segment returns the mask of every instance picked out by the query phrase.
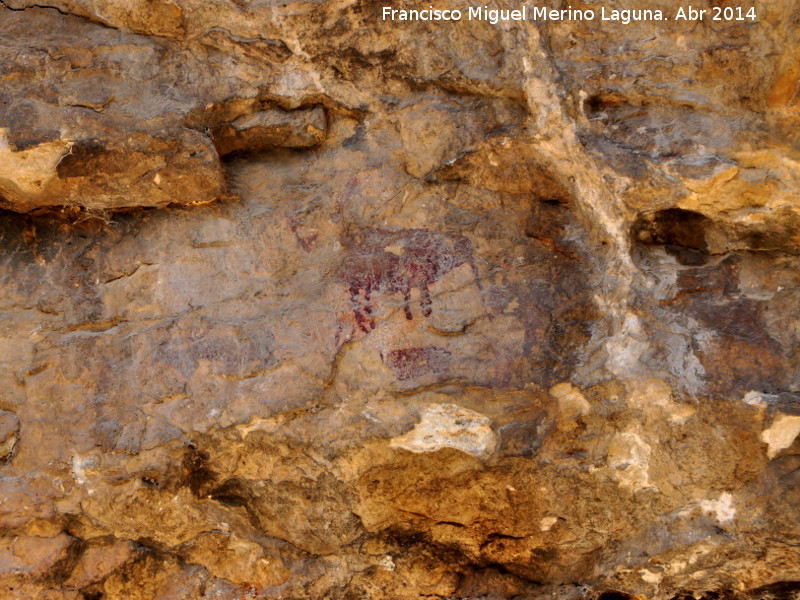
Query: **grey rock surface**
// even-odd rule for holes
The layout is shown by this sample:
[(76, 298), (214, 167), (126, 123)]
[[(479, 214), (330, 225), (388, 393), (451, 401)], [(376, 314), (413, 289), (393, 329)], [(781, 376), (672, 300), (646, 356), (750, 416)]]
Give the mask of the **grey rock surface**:
[[(568, 600), (796, 598), (800, 573), (800, 256), (799, 54), (796, 3), (755, 1), (756, 21), (696, 22), (383, 23), (380, 5), (365, 1), (229, 1), (3, 0), (0, 4), (0, 467), (0, 597), (83, 600), (294, 598), (556, 598)], [(674, 4), (653, 0), (645, 7), (672, 13)]]

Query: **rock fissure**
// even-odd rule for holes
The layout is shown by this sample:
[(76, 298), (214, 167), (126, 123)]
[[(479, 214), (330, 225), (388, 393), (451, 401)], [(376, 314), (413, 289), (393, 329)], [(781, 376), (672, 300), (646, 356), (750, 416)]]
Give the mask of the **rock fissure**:
[(791, 41), (798, 10), (789, 2), (756, 3), (758, 21), (745, 23), (545, 21), (523, 23), (382, 21), (379, 7), (363, 1), (293, 3), (57, 0), (51, 11), (23, 0), (2, 0), (0, 63), (0, 364), (0, 598), (104, 599), (480, 598), (792, 600), (798, 594), (797, 485), (800, 289), (797, 130), (798, 55)]

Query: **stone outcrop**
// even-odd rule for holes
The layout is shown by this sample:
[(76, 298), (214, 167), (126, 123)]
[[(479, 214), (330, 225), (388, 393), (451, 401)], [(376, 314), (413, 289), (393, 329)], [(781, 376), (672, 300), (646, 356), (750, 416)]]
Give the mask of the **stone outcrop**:
[[(0, 413), (0, 598), (47, 600), (305, 598), (557, 598), (569, 600), (796, 598), (800, 576), (800, 88), (799, 8), (791, 1), (756, 2), (757, 20), (681, 22), (382, 22), (379, 3), (323, 0), (291, 3), (242, 1), (0, 0)], [(675, 3), (653, 0), (645, 7), (673, 13)]]

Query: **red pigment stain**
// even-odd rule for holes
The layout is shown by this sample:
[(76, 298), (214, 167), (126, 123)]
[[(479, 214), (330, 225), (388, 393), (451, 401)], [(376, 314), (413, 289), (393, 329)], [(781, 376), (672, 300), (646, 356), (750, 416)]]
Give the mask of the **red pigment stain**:
[(431, 374), (440, 375), (449, 371), (451, 353), (441, 348), (435, 347), (414, 347), (391, 351), (384, 359), (385, 364), (394, 370), (398, 379), (403, 381)]
[(471, 242), (463, 236), (442, 234), (424, 229), (405, 229), (393, 232), (379, 229), (366, 229), (343, 240), (348, 252), (336, 279), (350, 291), (356, 323), (362, 331), (367, 332), (376, 327), (373, 314), (375, 307), (373, 295), (383, 293), (402, 294), (404, 301), (404, 312), (407, 319), (412, 320), (413, 314), (409, 304), (412, 289), (419, 289), (421, 297), (421, 311), (423, 316), (430, 316), (432, 312), (430, 286), (448, 272), (463, 264), (470, 264), (477, 282), (478, 274), (473, 258), (473, 248)]
[(288, 214), (287, 218), (290, 228), (300, 246), (308, 253), (313, 247), (318, 237), (316, 233), (309, 236), (302, 236), (300, 229), (304, 224), (302, 219), (296, 214)]

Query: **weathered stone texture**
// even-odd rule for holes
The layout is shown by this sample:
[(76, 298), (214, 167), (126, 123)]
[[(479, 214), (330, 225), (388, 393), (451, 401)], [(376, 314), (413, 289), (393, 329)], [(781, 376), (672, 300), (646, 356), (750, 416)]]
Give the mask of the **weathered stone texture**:
[[(800, 10), (792, 1), (756, 2), (757, 22), (713, 22), (383, 23), (375, 2), (170, 1), (0, 0), (0, 491), (0, 598), (78, 600), (300, 598), (557, 598), (569, 600), (797, 598), (800, 574), (800, 236), (800, 50), (795, 42)], [(672, 12), (675, 3), (653, 0), (645, 7)]]

